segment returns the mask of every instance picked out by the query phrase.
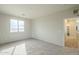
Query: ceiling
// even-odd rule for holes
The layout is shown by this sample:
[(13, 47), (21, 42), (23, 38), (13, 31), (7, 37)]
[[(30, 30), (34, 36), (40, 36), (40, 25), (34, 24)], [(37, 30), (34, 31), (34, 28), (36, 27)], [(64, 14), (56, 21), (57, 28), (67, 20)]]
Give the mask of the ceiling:
[(0, 13), (7, 14), (7, 15), (11, 15), (21, 17), (33, 19), (36, 18), (43, 16), (45, 16), (49, 14), (50, 14), (61, 11), (67, 9), (77, 6), (78, 5), (74, 5), (62, 4), (18, 4), (20, 5), (16, 4), (10, 4), (12, 5), (8, 4), (2, 4), (4, 5), (0, 5)]

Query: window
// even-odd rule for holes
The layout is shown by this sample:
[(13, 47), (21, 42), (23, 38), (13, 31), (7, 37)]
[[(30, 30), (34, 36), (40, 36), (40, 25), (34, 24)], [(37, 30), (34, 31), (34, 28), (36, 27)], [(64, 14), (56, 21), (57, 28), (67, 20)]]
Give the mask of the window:
[(10, 21), (10, 32), (24, 32), (24, 21), (12, 19)]
[(24, 30), (24, 21), (20, 21), (18, 22), (19, 24), (19, 32), (23, 32)]

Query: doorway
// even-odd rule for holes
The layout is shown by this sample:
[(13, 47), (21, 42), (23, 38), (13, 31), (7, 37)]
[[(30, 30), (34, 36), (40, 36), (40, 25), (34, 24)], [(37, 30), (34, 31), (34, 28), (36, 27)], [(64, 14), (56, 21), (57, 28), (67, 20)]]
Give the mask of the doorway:
[(74, 48), (78, 48), (79, 46), (79, 42), (78, 44), (79, 38), (79, 18), (67, 18), (69, 19), (65, 19), (64, 23), (65, 25), (64, 29), (65, 27), (65, 41), (64, 39), (65, 43), (65, 47)]

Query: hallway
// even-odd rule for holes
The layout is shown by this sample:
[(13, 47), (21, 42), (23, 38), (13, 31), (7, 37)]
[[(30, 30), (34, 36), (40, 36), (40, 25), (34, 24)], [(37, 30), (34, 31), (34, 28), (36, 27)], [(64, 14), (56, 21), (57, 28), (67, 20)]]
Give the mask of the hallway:
[(27, 40), (13, 42), (2, 45), (0, 45), (0, 55), (78, 55), (79, 54), (79, 50), (78, 49), (68, 48), (64, 48), (64, 47), (53, 44), (45, 42), (40, 40), (34, 39), (25, 39)]

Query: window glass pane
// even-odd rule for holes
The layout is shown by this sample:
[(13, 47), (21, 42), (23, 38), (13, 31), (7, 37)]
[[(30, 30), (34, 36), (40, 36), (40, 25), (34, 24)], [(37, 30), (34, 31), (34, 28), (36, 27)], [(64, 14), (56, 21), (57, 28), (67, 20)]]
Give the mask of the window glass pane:
[(19, 26), (24, 26), (24, 21), (19, 21)]
[(18, 30), (18, 24), (17, 20), (12, 19), (10, 22), (10, 32), (17, 32)]
[(18, 22), (19, 24), (19, 32), (24, 32), (24, 21), (20, 21)]
[(24, 28), (20, 28), (19, 31), (20, 32), (24, 32)]

